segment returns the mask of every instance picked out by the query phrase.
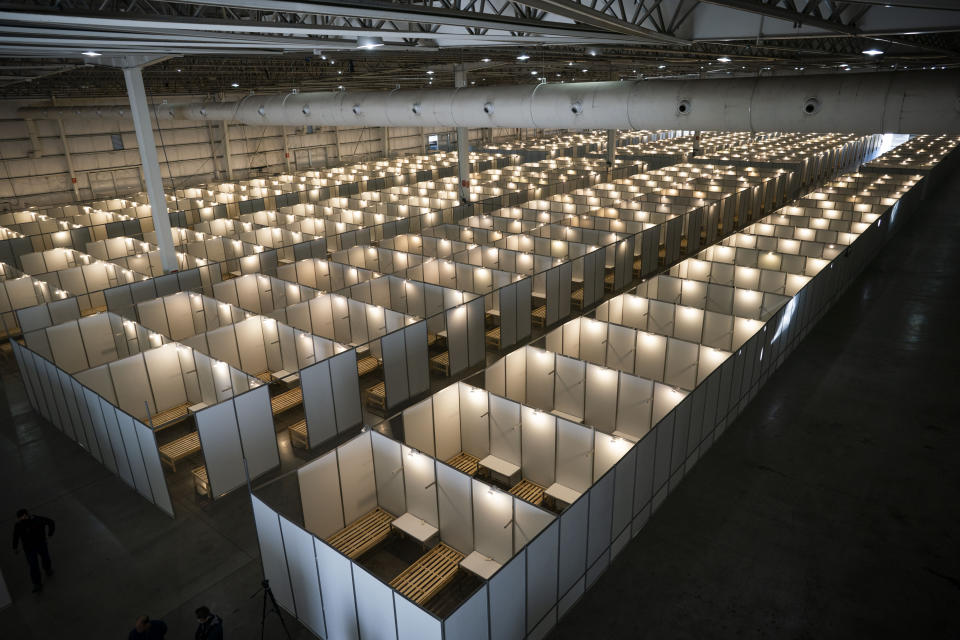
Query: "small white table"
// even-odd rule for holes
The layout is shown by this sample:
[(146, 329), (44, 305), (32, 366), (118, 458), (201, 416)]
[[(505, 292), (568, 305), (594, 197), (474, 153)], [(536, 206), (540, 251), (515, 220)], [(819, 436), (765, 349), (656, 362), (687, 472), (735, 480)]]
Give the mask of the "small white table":
[(392, 526), (424, 545), (429, 546), (429, 542), (438, 534), (438, 529), (428, 523), (408, 512), (392, 521)]
[(275, 381), (294, 382), (300, 379), (297, 373), (285, 370), (279, 370), (281, 371), (272, 372), (271, 375)]
[(207, 402), (201, 402), (188, 406), (188, 413), (196, 413), (210, 406)]
[(488, 580), (501, 568), (501, 564), (483, 555), (475, 550), (460, 562), (461, 567), (484, 580)]
[(611, 435), (616, 438), (620, 438), (629, 442), (634, 443), (638, 441), (636, 437), (632, 435), (616, 430), (614, 430)]
[(583, 494), (563, 485), (554, 483), (544, 491), (544, 495), (550, 497), (558, 506), (567, 507), (577, 500)]
[(479, 462), (479, 466), (487, 470), (496, 478), (511, 487), (519, 481), (520, 468), (519, 466), (492, 455), (488, 455)]

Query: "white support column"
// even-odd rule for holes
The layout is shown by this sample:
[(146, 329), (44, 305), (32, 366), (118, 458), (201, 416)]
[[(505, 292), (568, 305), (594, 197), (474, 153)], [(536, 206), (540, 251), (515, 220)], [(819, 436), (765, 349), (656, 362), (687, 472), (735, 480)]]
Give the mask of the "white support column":
[(383, 156), (385, 159), (389, 157), (391, 150), (389, 135), (390, 128), (385, 126), (386, 127), (381, 127), (382, 138)]
[(170, 224), (155, 143), (149, 108), (144, 87), (140, 66), (130, 66), (123, 69), (141, 160), (161, 261), (164, 272), (170, 273), (178, 270), (178, 265), (172, 237)]
[(34, 159), (39, 159), (42, 155), (42, 148), (40, 142), (35, 120), (31, 118), (27, 118), (25, 121), (30, 139), (31, 145), (30, 157)]
[(693, 145), (692, 150), (691, 157), (695, 157), (700, 155), (701, 149), (701, 131), (695, 131), (693, 139)]
[(609, 129), (607, 132), (607, 146), (606, 150), (607, 152), (606, 157), (607, 165), (611, 167), (615, 164), (617, 141), (617, 130), (613, 129)]
[[(458, 169), (459, 188), (460, 204), (466, 204), (470, 202), (470, 171), (469, 148), (469, 129), (465, 127), (459, 127), (456, 129), (457, 139), (457, 147)], [(466, 71), (462, 64), (456, 64), (454, 72), (455, 88), (462, 88), (467, 86)]]
[(335, 126), (332, 128), (334, 136), (335, 143), (337, 154), (337, 164), (343, 166), (343, 161), (341, 141), (339, 133), (339, 128)]
[(220, 172), (218, 164), (215, 138), (212, 125), (210, 121), (207, 121), (206, 126), (207, 124), (208, 137), (210, 148), (211, 158), (213, 165), (213, 170), (212, 172), (215, 179), (219, 180), (220, 176)]
[(224, 119), (221, 123), (223, 137), (224, 155), (228, 179), (232, 181), (234, 179), (233, 168), (229, 127), (228, 123)]

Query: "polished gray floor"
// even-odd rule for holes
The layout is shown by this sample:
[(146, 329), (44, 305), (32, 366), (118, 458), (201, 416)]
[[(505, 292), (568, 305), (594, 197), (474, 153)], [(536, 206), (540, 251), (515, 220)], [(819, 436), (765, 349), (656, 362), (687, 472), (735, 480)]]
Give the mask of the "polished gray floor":
[[(960, 482), (957, 383), (960, 276), (959, 182), (931, 196), (926, 214), (910, 223), (820, 323), (743, 414), (554, 632), (556, 638), (877, 637), (957, 637), (960, 633)], [(24, 561), (3, 547), (0, 565), (16, 603), (0, 613), (0, 639), (123, 638), (139, 613), (165, 618), (171, 627), (170, 639), (193, 637), (193, 607), (206, 603), (225, 617), (228, 639), (259, 637), (260, 598), (248, 598), (259, 587), (260, 567), (248, 497), (240, 491), (212, 504), (201, 503), (185, 492), (176, 497), (177, 520), (166, 518), (30, 410), (9, 352), (0, 352), (4, 391), (0, 401), (0, 528), (9, 531), (20, 505), (56, 519), (59, 527), (51, 546), (57, 573), (41, 595), (32, 595)], [(282, 638), (276, 618), (269, 619), (267, 638)], [(294, 638), (313, 637), (288, 618)]]
[(552, 634), (557, 638), (960, 638), (960, 328), (960, 179), (929, 196), (924, 213), (905, 226), (807, 337), (744, 412)]

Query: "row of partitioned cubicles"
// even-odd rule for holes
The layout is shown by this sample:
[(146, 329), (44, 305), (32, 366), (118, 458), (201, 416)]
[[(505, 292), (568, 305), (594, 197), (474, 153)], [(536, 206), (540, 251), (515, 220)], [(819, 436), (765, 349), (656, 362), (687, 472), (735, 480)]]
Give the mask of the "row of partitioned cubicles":
[[(490, 496), (508, 495), (517, 487), (514, 506), (542, 498), (542, 511), (555, 516), (505, 562), (482, 551), (477, 511), (460, 510), (459, 517), (473, 517), (474, 547), (465, 546), (445, 564), (460, 563), (452, 579), (423, 603), (403, 592), (390, 576), (379, 574), (368, 548), (355, 557), (337, 547), (340, 524), (352, 532), (350, 518), (362, 521), (367, 507), (388, 511), (380, 527), (389, 540), (418, 541), (417, 553), (427, 556), (440, 545), (451, 546), (442, 509), (416, 513), (413, 528), (403, 521), (410, 504), (369, 501), (348, 513), (349, 494), (322, 508), (334, 514), (330, 527), (313, 532), (316, 501), (302, 489), (305, 483), (280, 480), (253, 490), (265, 570), (273, 582), (285, 583), (281, 604), (324, 637), (451, 638), (543, 637), (594, 581), (758, 391), (819, 318), (899, 226), (917, 211), (923, 180), (857, 234), (846, 250), (814, 273), (791, 296), (757, 290), (751, 304), (736, 305), (737, 293), (748, 290), (670, 276), (657, 276), (634, 293), (612, 299), (597, 310), (606, 321), (579, 319), (557, 328), (548, 340), (558, 344), (553, 352), (525, 346), (485, 370), (484, 389), (461, 383), (443, 390), (376, 428), (403, 442), (398, 444), (370, 431), (369, 463), (376, 489), (406, 472), (408, 461), (427, 459), (436, 474), (413, 486), (414, 493), (436, 489), (441, 506), (451, 490), (437, 479), (460, 471)], [(619, 398), (644, 400), (632, 387), (624, 387), (623, 373), (579, 357), (582, 348), (589, 352), (622, 340), (625, 351), (640, 340), (638, 329), (655, 337), (675, 339), (678, 331), (699, 349), (718, 350), (719, 361), (647, 425), (631, 423), (627, 431), (617, 428), (636, 411), (629, 407), (623, 414)], [(461, 572), (477, 578), (476, 567), (487, 567), (487, 577), (453, 603), (441, 594)], [(399, 449), (400, 464), (376, 462), (381, 440)], [(441, 537), (422, 544), (415, 535), (431, 533), (439, 527)], [(461, 564), (475, 552), (493, 563)], [(562, 404), (571, 397), (582, 399), (566, 415)], [(543, 494), (531, 492), (525, 482), (543, 487)], [(330, 461), (330, 477), (344, 470)], [(577, 357), (563, 355), (564, 341)]]
[[(108, 313), (100, 313), (24, 333), (25, 346), (12, 342), (32, 407), (144, 497), (172, 516), (174, 512), (164, 467), (172, 478), (179, 462), (184, 476), (212, 499), (246, 484), (248, 477), (256, 478), (280, 465), (266, 387), (245, 373), (182, 344), (176, 343), (130, 320)], [(183, 470), (183, 460), (192, 461), (189, 470)], [(199, 457), (203, 461), (199, 466), (192, 463)]]

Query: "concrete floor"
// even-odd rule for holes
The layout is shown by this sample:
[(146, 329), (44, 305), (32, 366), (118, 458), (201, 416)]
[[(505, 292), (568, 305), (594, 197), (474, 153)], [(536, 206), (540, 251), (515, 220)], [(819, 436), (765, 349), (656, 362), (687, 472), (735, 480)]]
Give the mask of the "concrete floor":
[[(955, 462), (960, 443), (955, 395), (960, 277), (959, 181), (932, 196), (927, 213), (909, 224), (823, 320), (606, 573), (559, 625), (552, 637), (692, 638), (719, 637), (957, 637), (960, 633), (960, 499), (960, 467)], [(32, 595), (23, 557), (0, 551), (0, 567), (16, 602), (0, 614), (0, 638), (122, 638), (141, 612), (166, 619), (172, 638), (192, 637), (194, 607), (205, 603), (224, 616), (228, 638), (255, 638), (259, 634), (260, 598), (250, 599), (260, 581), (260, 563), (248, 497), (241, 491), (209, 504), (184, 494), (175, 496), (176, 521), (164, 516), (30, 410), (10, 354), (0, 361), (4, 391), (0, 398), (0, 528), (8, 532), (21, 505), (58, 520), (52, 551), (57, 573), (41, 595)], [(293, 620), (286, 619), (295, 639), (313, 637)], [(269, 619), (267, 638), (282, 638), (276, 617)]]
[(960, 428), (957, 367), (960, 348), (960, 180), (955, 180), (927, 199), (927, 210), (904, 227), (809, 335), (634, 540), (558, 626), (551, 638), (960, 638)]

